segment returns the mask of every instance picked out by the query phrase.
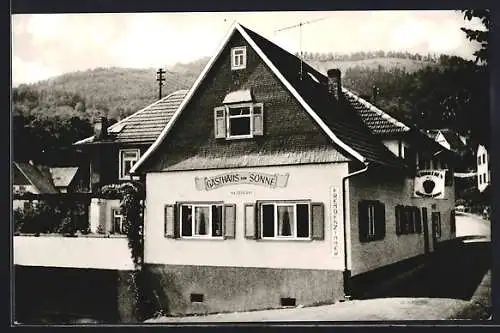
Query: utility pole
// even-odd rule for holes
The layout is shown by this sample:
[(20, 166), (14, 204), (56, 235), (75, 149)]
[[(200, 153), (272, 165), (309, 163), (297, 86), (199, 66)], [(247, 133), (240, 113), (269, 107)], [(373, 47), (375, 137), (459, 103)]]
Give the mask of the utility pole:
[(166, 79), (165, 80), (164, 74), (166, 74), (166, 71), (161, 68), (156, 72), (156, 81), (158, 81), (159, 87), (159, 99), (163, 98), (162, 97), (162, 89), (163, 83)]

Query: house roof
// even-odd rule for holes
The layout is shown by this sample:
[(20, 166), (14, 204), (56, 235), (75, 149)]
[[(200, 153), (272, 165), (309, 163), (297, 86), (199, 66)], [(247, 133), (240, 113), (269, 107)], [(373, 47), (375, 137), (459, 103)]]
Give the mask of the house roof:
[(112, 125), (108, 128), (109, 138), (97, 141), (93, 136), (79, 141), (75, 143), (76, 145), (103, 142), (132, 143), (150, 143), (154, 142), (171, 118), (173, 114), (177, 109), (188, 92), (187, 90), (178, 90), (138, 111), (126, 118)]
[(74, 178), (78, 170), (78, 167), (53, 167), (49, 169), (51, 174), (53, 182), (56, 187), (68, 187)]
[(466, 147), (466, 146), (457, 133), (450, 129), (430, 129), (432, 130), (427, 130), (427, 135), (433, 139), (436, 140), (440, 133), (443, 136), (450, 146), (452, 150), (462, 149)]
[(159, 146), (173, 126), (176, 120), (195, 92), (235, 31), (239, 31), (246, 40), (273, 72), (329, 137), (336, 146), (356, 159), (361, 162), (375, 162), (379, 164), (397, 167), (404, 167), (404, 161), (393, 154), (374, 136), (370, 128), (364, 123), (362, 118), (356, 109), (357, 103), (353, 104), (347, 99), (340, 103), (326, 90), (328, 79), (323, 75), (295, 56), (284, 50), (251, 30), (236, 23), (231, 29), (216, 53), (210, 60), (167, 125), (153, 144), (133, 167), (131, 173), (136, 172), (140, 167)]
[(398, 134), (407, 132), (411, 129), (406, 125), (396, 119), (347, 89), (343, 88), (343, 92), (345, 97), (361, 117), (373, 134), (378, 135)]
[(21, 162), (13, 162), (14, 165), (39, 192), (43, 194), (48, 193), (56, 193), (58, 192), (54, 185), (49, 171), (45, 168), (39, 168), (29, 163)]

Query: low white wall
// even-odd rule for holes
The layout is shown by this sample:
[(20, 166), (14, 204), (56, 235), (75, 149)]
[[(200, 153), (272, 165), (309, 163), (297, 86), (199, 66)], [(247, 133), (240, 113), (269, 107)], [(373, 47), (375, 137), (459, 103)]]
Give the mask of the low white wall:
[(15, 236), (13, 241), (14, 247), (14, 264), (28, 266), (61, 267), (130, 270), (134, 269), (127, 238), (123, 237), (106, 238), (102, 237), (77, 237), (43, 236), (38, 237), (30, 236)]

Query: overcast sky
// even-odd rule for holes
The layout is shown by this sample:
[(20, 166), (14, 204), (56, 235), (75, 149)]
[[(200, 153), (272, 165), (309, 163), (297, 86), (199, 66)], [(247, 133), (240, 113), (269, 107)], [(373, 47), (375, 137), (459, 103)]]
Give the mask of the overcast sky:
[(381, 50), (401, 50), (421, 53), (455, 54), (471, 60), (476, 45), (466, 40), (460, 26), (483, 28), (478, 21), (466, 22), (461, 13), (453, 11), (344, 11), (340, 12), (297, 12), (179, 13), (60, 14), (12, 15), (12, 75), (13, 85), (38, 81), (68, 72), (111, 66), (140, 68), (169, 67), (178, 62), (188, 62), (213, 54), (232, 23), (237, 21), (293, 53), (299, 50), (299, 28), (279, 32), (275, 31), (302, 22), (320, 19), (302, 27), (302, 51), (347, 53), (358, 51)]

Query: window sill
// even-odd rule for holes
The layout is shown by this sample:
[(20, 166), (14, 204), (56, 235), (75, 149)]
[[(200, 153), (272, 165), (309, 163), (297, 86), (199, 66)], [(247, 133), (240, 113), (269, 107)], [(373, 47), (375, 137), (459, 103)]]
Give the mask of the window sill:
[(239, 136), (228, 136), (224, 139), (229, 141), (231, 140), (235, 140), (248, 139), (252, 139), (253, 137), (253, 135), (243, 135)]
[(311, 242), (314, 240), (311, 238), (260, 238), (256, 240), (258, 241), (269, 242)]
[(238, 67), (231, 67), (231, 70), (234, 71), (246, 69), (246, 66), (242, 66)]
[(222, 241), (227, 239), (222, 236), (208, 237), (199, 237), (193, 236), (189, 237), (187, 236), (183, 236), (183, 237), (175, 238), (173, 239), (177, 240), (200, 241)]

